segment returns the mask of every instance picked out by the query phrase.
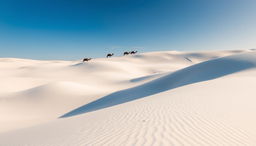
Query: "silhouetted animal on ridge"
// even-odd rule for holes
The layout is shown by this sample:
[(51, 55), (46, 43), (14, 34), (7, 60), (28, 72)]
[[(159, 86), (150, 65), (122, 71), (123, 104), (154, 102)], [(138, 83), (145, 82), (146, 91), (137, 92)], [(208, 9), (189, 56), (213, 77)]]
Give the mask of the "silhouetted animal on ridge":
[(93, 58), (84, 58), (83, 61), (84, 63), (86, 61), (87, 62), (91, 60)]
[(108, 53), (106, 57), (108, 58), (113, 56), (115, 54), (113, 53), (109, 54)]
[(124, 57), (125, 55), (129, 55), (131, 53), (129, 52), (125, 52), (123, 53)]
[(135, 54), (139, 51), (131, 51), (130, 54)]

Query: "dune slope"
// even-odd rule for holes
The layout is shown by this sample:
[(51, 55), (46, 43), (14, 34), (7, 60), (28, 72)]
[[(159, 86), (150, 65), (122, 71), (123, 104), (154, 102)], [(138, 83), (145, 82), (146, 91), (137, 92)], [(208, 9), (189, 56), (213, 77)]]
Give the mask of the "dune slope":
[(162, 92), (168, 90), (182, 86), (195, 83), (209, 80), (217, 78), (234, 73), (242, 71), (256, 67), (256, 53), (247, 53), (247, 54), (231, 56), (215, 59), (194, 65), (188, 67), (169, 74), (149, 82), (139, 86), (124, 90), (108, 95), (97, 100), (91, 103), (87, 104), (64, 115), (61, 117), (67, 117), (99, 109), (119, 104), (133, 100)]

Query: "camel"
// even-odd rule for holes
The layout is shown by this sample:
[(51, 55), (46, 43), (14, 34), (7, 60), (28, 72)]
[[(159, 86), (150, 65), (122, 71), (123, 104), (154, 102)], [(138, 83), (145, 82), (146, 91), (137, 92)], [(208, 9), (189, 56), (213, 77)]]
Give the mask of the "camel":
[(91, 60), (93, 58), (85, 58), (84, 57), (83, 62), (87, 62)]
[(135, 54), (139, 51), (131, 51), (130, 54)]
[(108, 58), (113, 56), (115, 54), (113, 53), (109, 54), (108, 53), (106, 57)]
[(129, 52), (125, 52), (123, 53), (124, 57), (125, 55), (129, 55), (131, 53)]

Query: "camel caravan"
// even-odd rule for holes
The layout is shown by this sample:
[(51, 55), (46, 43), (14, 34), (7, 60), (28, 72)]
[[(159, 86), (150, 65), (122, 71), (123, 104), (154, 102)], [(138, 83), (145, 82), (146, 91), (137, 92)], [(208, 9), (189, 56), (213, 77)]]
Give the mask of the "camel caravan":
[[(136, 54), (138, 51), (131, 51), (127, 52), (127, 51), (123, 53), (123, 56)], [(114, 56), (114, 53), (110, 53), (106, 55), (106, 58), (110, 58), (110, 57)], [(85, 58), (81, 61), (86, 62), (87, 62), (93, 59), (91, 58)]]
[(129, 52), (124, 52), (123, 55), (125, 56), (131, 54), (135, 54), (139, 51), (131, 51)]

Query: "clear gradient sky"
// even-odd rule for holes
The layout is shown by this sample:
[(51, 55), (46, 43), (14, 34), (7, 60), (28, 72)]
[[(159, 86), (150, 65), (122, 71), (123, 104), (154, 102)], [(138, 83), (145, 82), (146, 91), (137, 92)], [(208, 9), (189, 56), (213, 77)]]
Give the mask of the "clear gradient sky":
[(39, 59), (79, 59), (83, 57), (104, 57), (106, 53), (113, 52), (119, 54), (123, 51), (130, 50), (135, 47), (141, 52), (163, 50), (201, 50), (224, 49), (243, 49), (256, 48), (256, 0), (0, 0), (0, 57), (13, 57)]

